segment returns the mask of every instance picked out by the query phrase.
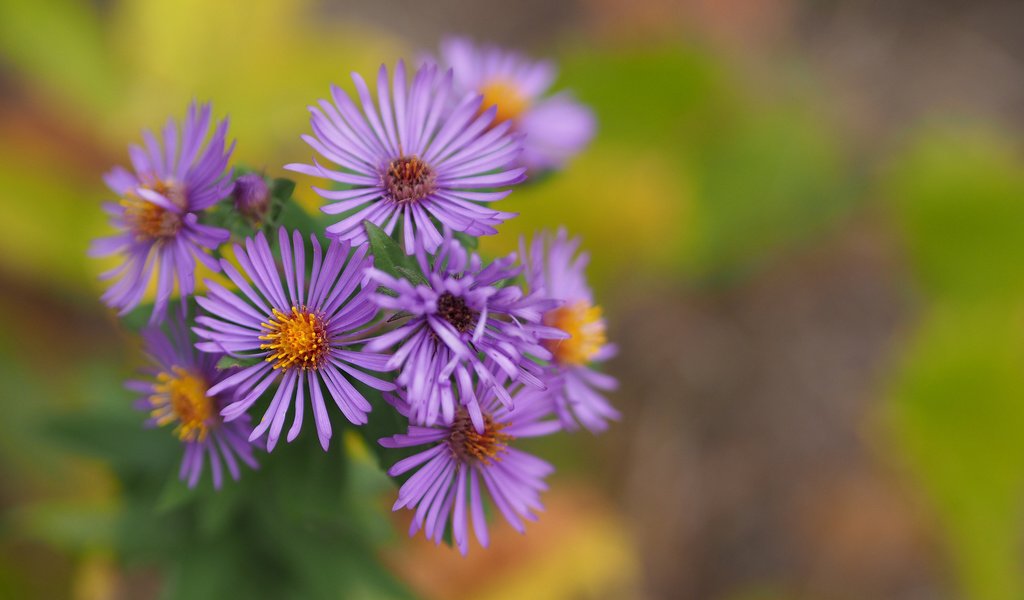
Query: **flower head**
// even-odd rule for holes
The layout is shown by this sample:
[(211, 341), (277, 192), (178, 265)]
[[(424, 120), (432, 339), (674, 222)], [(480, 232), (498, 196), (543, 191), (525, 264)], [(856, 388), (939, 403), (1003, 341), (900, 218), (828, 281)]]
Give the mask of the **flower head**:
[(156, 279), (156, 294), (151, 323), (162, 320), (176, 281), (179, 294), (183, 300), (195, 292), (194, 274), (197, 260), (213, 270), (217, 269), (216, 261), (206, 253), (228, 239), (229, 231), (200, 224), (197, 215), (231, 193), (232, 182), (224, 174), (234, 144), (225, 151), (226, 119), (219, 123), (204, 150), (204, 141), (211, 122), (211, 110), (209, 104), (199, 107), (194, 103), (190, 106), (179, 137), (178, 126), (172, 118), (164, 128), (162, 146), (150, 131), (144, 132), (144, 146), (130, 146), (129, 153), (134, 172), (117, 166), (105, 176), (106, 183), (120, 199), (120, 203), (107, 203), (104, 207), (118, 233), (95, 241), (90, 249), (90, 256), (99, 257), (120, 253), (125, 261), (101, 276), (105, 279), (117, 279), (101, 298), (105, 303), (125, 314), (138, 306), (151, 280)]
[(377, 293), (374, 298), (378, 305), (396, 312), (392, 320), (402, 321), (401, 325), (371, 342), (367, 347), (379, 351), (398, 346), (388, 363), (390, 368), (402, 368), (395, 382), (406, 389), (412, 417), (417, 424), (451, 423), (459, 406), (463, 406), (481, 431), (483, 423), (473, 377), (505, 403), (511, 405), (511, 398), (499, 381), (499, 374), (540, 388), (540, 367), (530, 358), (549, 359), (553, 357), (541, 341), (562, 338), (565, 334), (541, 323), (544, 312), (558, 304), (534, 294), (525, 295), (517, 285), (505, 285), (522, 270), (515, 266), (515, 255), (497, 259), (485, 267), (478, 255), (469, 253), (456, 241), (449, 237), (444, 240), (432, 265), (421, 251), (417, 256), (425, 277), (422, 282), (399, 279), (375, 269), (367, 270), (371, 279), (388, 290)]
[[(169, 326), (169, 335), (154, 325), (142, 332), (151, 366), (142, 371), (149, 379), (128, 381), (125, 387), (144, 396), (136, 401), (136, 407), (150, 414), (149, 424), (155, 426), (174, 426), (173, 432), (185, 446), (179, 477), (193, 487), (198, 483), (205, 462), (209, 462), (215, 488), (220, 488), (224, 465), (233, 479), (239, 479), (239, 460), (251, 468), (257, 468), (252, 445), (248, 440), (251, 427), (247, 418), (225, 423), (219, 411), (235, 400), (235, 389), (229, 386), (219, 386), (231, 373), (216, 368), (220, 355), (199, 353), (193, 348), (184, 322), (175, 317)], [(221, 387), (215, 394), (208, 393), (215, 385)]]
[[(393, 509), (407, 508), (416, 511), (410, 530), (410, 536), (423, 529), (427, 538), (440, 543), (450, 520), (453, 540), (463, 555), (468, 551), (470, 522), (480, 545), (488, 546), (488, 533), (484, 509), (482, 487), (508, 523), (519, 532), (524, 532), (524, 520), (536, 520), (536, 511), (543, 510), (538, 495), (547, 488), (543, 479), (554, 470), (550, 464), (514, 447), (517, 439), (547, 435), (560, 429), (559, 423), (545, 418), (550, 414), (550, 404), (535, 395), (517, 395), (514, 411), (499, 402), (494, 394), (481, 390), (482, 429), (474, 425), (465, 408), (459, 408), (452, 422), (429, 427), (410, 425), (407, 433), (380, 440), (381, 445), (390, 448), (429, 446), (416, 454), (394, 464), (388, 472), (393, 477), (418, 469), (401, 487)], [(394, 403), (401, 412), (409, 408), (399, 399)]]
[(280, 268), (276, 263), (263, 232), (245, 240), (245, 250), (236, 244), (233, 251), (242, 271), (223, 259), (220, 266), (240, 292), (234, 294), (215, 282), (208, 282), (209, 294), (196, 300), (207, 314), (197, 318), (194, 330), (203, 341), (196, 347), (206, 352), (223, 352), (242, 359), (257, 358), (260, 362), (242, 369), (220, 385), (239, 387), (239, 399), (222, 411), (227, 421), (242, 416), (274, 382), (280, 382), (267, 411), (249, 438), (253, 440), (268, 432), (268, 450), (275, 448), (289, 410), (294, 406), (294, 417), (286, 440), (293, 441), (302, 427), (307, 389), (321, 446), (326, 450), (332, 433), (321, 385), (348, 420), (355, 424), (366, 424), (371, 405), (348, 379), (352, 378), (377, 390), (391, 391), (393, 385), (363, 371), (386, 371), (387, 356), (358, 349), (379, 311), (370, 298), (373, 288), (361, 287), (364, 270), (372, 264), (365, 245), (353, 249), (346, 243), (334, 241), (324, 255), (316, 237), (312, 235), (312, 270), (307, 284), (306, 253), (302, 235), (297, 231), (290, 235), (283, 227), (279, 230)]
[(444, 67), (453, 69), (455, 92), (482, 94), (484, 108), (497, 107), (496, 122), (513, 124), (513, 129), (525, 135), (521, 163), (532, 171), (559, 167), (586, 146), (594, 135), (595, 123), (591, 111), (574, 100), (567, 94), (546, 95), (555, 75), (555, 67), (549, 61), (534, 61), (519, 53), (491, 46), (476, 46), (469, 40), (462, 38), (449, 38), (441, 44), (440, 61)]
[(400, 61), (390, 82), (386, 66), (382, 66), (378, 76), (376, 105), (364, 80), (357, 74), (351, 75), (357, 89), (359, 106), (340, 88), (332, 86), (333, 103), (321, 99), (319, 106), (310, 107), (313, 135), (302, 138), (324, 158), (338, 166), (330, 170), (314, 159), (314, 165), (294, 164), (285, 167), (295, 171), (324, 178), (349, 187), (343, 190), (313, 189), (330, 203), (322, 208), (325, 213), (344, 216), (326, 230), (330, 236), (360, 244), (367, 241), (362, 222), (367, 219), (391, 234), (401, 222), (406, 251), (411, 254), (418, 242), (431, 252), (441, 243), (442, 235), (434, 220), (446, 228), (476, 236), (496, 233), (495, 226), (514, 215), (489, 208), (485, 205), (505, 197), (510, 191), (499, 189), (523, 181), (523, 169), (509, 168), (521, 151), (520, 136), (510, 134), (511, 123), (491, 127), (496, 109), (480, 112), (480, 96), (454, 97), (452, 90), (452, 73), (441, 74), (433, 64), (421, 67), (408, 84), (404, 63)]
[(236, 210), (254, 221), (261, 221), (266, 213), (269, 201), (270, 191), (264, 177), (257, 173), (248, 173), (236, 179), (231, 193)]
[(555, 403), (560, 418), (567, 429), (575, 429), (578, 422), (591, 431), (598, 432), (607, 428), (607, 420), (619, 419), (619, 414), (601, 393), (618, 387), (613, 377), (595, 370), (593, 366), (614, 356), (616, 348), (606, 341), (606, 327), (600, 307), (595, 304), (583, 272), (589, 259), (586, 253), (578, 254), (579, 238), (569, 239), (564, 229), (560, 229), (557, 236), (540, 233), (533, 240), (529, 250), (522, 250), (527, 265), (525, 276), (529, 289), (545, 298), (558, 301), (558, 306), (544, 313), (543, 323), (568, 333), (569, 338), (545, 342), (553, 357), (542, 378)]

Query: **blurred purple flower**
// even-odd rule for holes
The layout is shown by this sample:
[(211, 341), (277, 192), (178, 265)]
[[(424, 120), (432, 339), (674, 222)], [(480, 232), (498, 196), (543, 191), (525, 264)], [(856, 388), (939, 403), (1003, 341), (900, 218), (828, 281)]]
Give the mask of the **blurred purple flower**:
[(269, 188), (264, 177), (257, 173), (248, 173), (236, 179), (231, 193), (236, 210), (255, 221), (262, 221), (268, 206), (270, 193)]
[(593, 137), (596, 127), (592, 112), (564, 92), (553, 95), (545, 96), (555, 77), (555, 66), (549, 61), (534, 61), (520, 53), (486, 45), (476, 46), (468, 39), (456, 37), (448, 39), (441, 43), (440, 58), (442, 66), (453, 70), (456, 93), (482, 94), (484, 108), (497, 107), (496, 123), (512, 122), (514, 130), (525, 135), (521, 163), (532, 171), (561, 167), (565, 162), (583, 149)]
[(163, 148), (151, 132), (144, 131), (144, 146), (130, 145), (129, 153), (134, 173), (118, 166), (105, 175), (106, 184), (121, 198), (119, 203), (106, 203), (103, 208), (110, 216), (110, 221), (121, 233), (95, 240), (89, 251), (90, 256), (101, 257), (117, 253), (124, 254), (124, 262), (100, 277), (117, 279), (103, 295), (101, 300), (124, 315), (138, 306), (151, 280), (156, 277), (157, 285), (151, 323), (162, 321), (176, 280), (182, 301), (194, 293), (196, 260), (217, 271), (217, 263), (206, 251), (217, 247), (229, 237), (229, 231), (199, 224), (198, 214), (229, 194), (233, 185), (224, 172), (234, 145), (225, 151), (225, 139), (228, 123), (227, 119), (219, 122), (204, 152), (203, 143), (211, 122), (210, 104), (199, 106), (191, 103), (179, 138), (177, 125), (173, 119), (168, 120), (163, 132)]
[[(222, 460), (232, 478), (236, 480), (240, 477), (239, 460), (255, 470), (258, 466), (253, 455), (254, 446), (247, 440), (251, 429), (248, 417), (228, 423), (223, 421), (218, 411), (234, 400), (236, 392), (232, 387), (220, 385), (231, 373), (216, 368), (220, 355), (198, 353), (192, 346), (186, 326), (181, 319), (171, 318), (168, 335), (157, 326), (151, 326), (142, 331), (147, 355), (152, 365), (141, 371), (151, 379), (127, 381), (125, 385), (129, 390), (146, 395), (136, 400), (135, 407), (151, 414), (147, 424), (154, 426), (176, 425), (174, 432), (185, 446), (179, 477), (193, 487), (198, 483), (205, 461), (209, 461), (215, 488), (220, 488), (222, 480)], [(208, 393), (215, 385), (219, 388), (215, 394)]]
[(607, 429), (607, 420), (616, 420), (621, 416), (601, 393), (617, 388), (617, 380), (596, 370), (593, 366), (614, 356), (617, 347), (607, 342), (605, 322), (599, 307), (595, 305), (583, 272), (590, 257), (585, 253), (576, 254), (580, 244), (579, 238), (569, 239), (563, 227), (555, 237), (545, 233), (535, 235), (529, 250), (521, 249), (526, 265), (525, 277), (529, 291), (560, 303), (557, 307), (545, 312), (543, 323), (569, 333), (569, 339), (544, 342), (554, 357), (542, 377), (565, 429), (577, 429), (577, 421), (593, 433)]
[(379, 68), (376, 106), (362, 77), (353, 73), (361, 109), (338, 86), (331, 86), (333, 103), (323, 100), (311, 108), (313, 134), (302, 137), (318, 154), (339, 166), (339, 170), (327, 169), (314, 159), (314, 165), (290, 164), (285, 168), (302, 173), (325, 178), (347, 187), (342, 190), (314, 188), (319, 195), (331, 202), (322, 208), (326, 214), (343, 214), (341, 220), (327, 228), (328, 235), (357, 244), (367, 241), (363, 221), (368, 220), (391, 234), (401, 220), (405, 250), (411, 255), (417, 240), (431, 253), (443, 240), (435, 220), (445, 227), (474, 236), (495, 234), (495, 226), (515, 215), (487, 208), (485, 204), (504, 198), (510, 191), (497, 189), (523, 181), (523, 169), (509, 168), (521, 152), (520, 136), (509, 133), (511, 123), (491, 127), (495, 110), (481, 111), (479, 96), (453, 97), (451, 73), (441, 75), (435, 65), (421, 67), (408, 84), (404, 63), (399, 61), (390, 85), (386, 66)]
[(543, 300), (536, 294), (525, 296), (518, 286), (504, 284), (519, 274), (521, 268), (513, 266), (516, 255), (497, 259), (485, 267), (477, 254), (470, 254), (456, 241), (448, 237), (442, 243), (431, 266), (422, 250), (416, 254), (421, 268), (426, 275), (423, 283), (396, 278), (372, 267), (366, 272), (371, 280), (388, 289), (373, 296), (377, 304), (396, 313), (392, 320), (407, 318), (404, 324), (370, 342), (366, 348), (379, 351), (398, 346), (387, 364), (388, 368), (402, 368), (395, 382), (407, 391), (413, 422), (422, 425), (453, 422), (458, 404), (464, 407), (481, 432), (484, 425), (473, 380), (475, 374), (484, 390), (492, 390), (505, 405), (512, 403), (509, 394), (499, 382), (499, 374), (534, 386), (543, 387), (538, 377), (542, 369), (530, 358), (551, 359), (551, 353), (539, 342), (543, 339), (564, 337), (565, 333), (541, 324), (542, 314), (557, 303)]
[[(519, 532), (524, 532), (524, 520), (536, 520), (536, 512), (543, 510), (538, 496), (547, 487), (543, 479), (555, 470), (548, 462), (509, 446), (515, 439), (547, 435), (560, 430), (559, 422), (546, 419), (550, 412), (550, 402), (540, 401), (538, 396), (521, 397), (517, 394), (514, 411), (502, 404), (492, 392), (480, 391), (485, 398), (481, 403), (483, 428), (475, 427), (465, 408), (459, 408), (450, 424), (427, 427), (410, 425), (406, 433), (379, 440), (380, 445), (389, 448), (404, 448), (425, 445), (430, 447), (393, 465), (388, 472), (390, 476), (399, 476), (413, 469), (419, 468), (401, 487), (393, 509), (409, 508), (416, 511), (410, 529), (410, 536), (423, 529), (427, 538), (440, 544), (451, 516), (453, 540), (462, 554), (467, 554), (469, 542), (469, 520), (480, 544), (486, 548), (489, 540), (480, 481), (482, 481), (492, 501), (509, 524)], [(395, 398), (393, 402), (400, 412), (406, 413), (408, 407)]]
[(284, 283), (264, 233), (245, 239), (245, 250), (235, 244), (234, 255), (243, 270), (239, 272), (228, 260), (221, 260), (222, 269), (241, 293), (233, 293), (215, 282), (207, 281), (209, 294), (196, 300), (209, 316), (199, 316), (194, 330), (203, 341), (195, 346), (206, 352), (222, 352), (240, 359), (260, 358), (258, 363), (244, 368), (211, 389), (212, 393), (237, 385), (240, 398), (221, 412), (228, 421), (241, 417), (274, 382), (281, 381), (266, 412), (249, 438), (253, 440), (268, 432), (268, 452), (276, 446), (287, 414), (294, 403), (294, 418), (286, 440), (293, 441), (302, 427), (307, 385), (320, 444), (326, 451), (332, 432), (321, 387), (321, 381), (345, 417), (354, 424), (366, 424), (371, 405), (346, 377), (351, 377), (377, 390), (390, 391), (394, 386), (361, 370), (386, 371), (388, 356), (357, 349), (379, 311), (370, 298), (373, 287), (360, 287), (364, 270), (372, 264), (365, 245), (352, 250), (347, 243), (333, 241), (324, 256), (316, 236), (311, 235), (313, 255), (311, 275), (307, 286), (303, 237), (297, 230), (290, 236), (283, 226), (278, 232)]

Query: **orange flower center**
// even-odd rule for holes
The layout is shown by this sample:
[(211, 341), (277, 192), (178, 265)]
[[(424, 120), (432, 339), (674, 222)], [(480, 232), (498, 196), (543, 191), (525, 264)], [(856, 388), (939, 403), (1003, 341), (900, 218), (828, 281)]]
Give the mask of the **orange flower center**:
[(515, 120), (525, 112), (529, 107), (530, 102), (528, 97), (522, 93), (518, 86), (504, 79), (496, 79), (487, 82), (480, 87), (479, 92), (483, 97), (481, 113), (493, 106), (498, 106), (494, 122), (495, 126), (508, 120)]
[[(139, 240), (155, 240), (175, 237), (182, 225), (181, 215), (128, 192), (121, 201), (121, 205), (125, 208), (124, 216), (128, 224)], [(182, 187), (177, 182), (160, 180), (152, 184), (141, 186), (162, 195), (179, 207), (185, 208), (186, 201)]]
[(600, 307), (592, 306), (586, 299), (574, 303), (561, 306), (546, 313), (544, 317), (544, 324), (563, 330), (571, 336), (567, 339), (559, 340), (545, 340), (545, 346), (553, 353), (555, 361), (564, 365), (584, 365), (606, 344), (605, 325)]
[(259, 347), (273, 352), (264, 360), (275, 363), (274, 369), (292, 368), (296, 367), (304, 370), (317, 369), (327, 357), (330, 347), (324, 319), (306, 309), (293, 306), (288, 314), (273, 308), (273, 317), (261, 325), (268, 332), (258, 338), (267, 342)]
[(208, 386), (202, 377), (175, 365), (169, 372), (162, 372), (157, 375), (157, 382), (154, 386), (155, 393), (149, 397), (154, 409), (150, 412), (157, 424), (163, 426), (177, 422), (174, 432), (181, 440), (191, 442), (204, 440), (214, 422), (212, 418), (214, 415), (213, 400), (206, 396)]
[(487, 466), (501, 459), (501, 454), (506, 450), (508, 443), (514, 440), (513, 436), (500, 432), (510, 423), (495, 423), (489, 415), (484, 415), (484, 421), (485, 425), (483, 434), (477, 432), (465, 408), (460, 408), (456, 414), (448, 440), (448, 444), (454, 456), (463, 462), (474, 460), (481, 461)]

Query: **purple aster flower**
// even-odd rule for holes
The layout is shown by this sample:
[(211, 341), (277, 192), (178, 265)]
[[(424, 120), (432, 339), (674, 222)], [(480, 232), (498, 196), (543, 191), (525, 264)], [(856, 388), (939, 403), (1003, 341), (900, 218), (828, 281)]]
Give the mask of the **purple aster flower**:
[(515, 215), (490, 209), (485, 205), (505, 197), (510, 191), (499, 189), (524, 180), (524, 168), (509, 168), (521, 151), (520, 136), (510, 134), (511, 123), (491, 127), (496, 110), (481, 111), (479, 95), (456, 98), (452, 92), (452, 73), (441, 74), (435, 65), (422, 66), (408, 84), (404, 63), (399, 60), (391, 83), (384, 65), (378, 74), (376, 106), (363, 78), (353, 73), (360, 107), (341, 89), (332, 85), (333, 103), (321, 99), (318, 107), (310, 107), (313, 136), (302, 137), (320, 155), (338, 166), (336, 171), (326, 168), (314, 159), (314, 165), (292, 164), (285, 167), (304, 174), (327, 178), (348, 188), (343, 190), (313, 188), (330, 203), (321, 210), (332, 215), (342, 214), (340, 220), (327, 228), (328, 235), (360, 245), (367, 240), (362, 221), (368, 220), (391, 234), (401, 221), (405, 248), (411, 255), (417, 240), (431, 252), (442, 242), (442, 235), (435, 221), (450, 229), (476, 236), (496, 233), (495, 226)]
[(577, 429), (577, 421), (593, 433), (607, 429), (607, 420), (619, 419), (619, 414), (601, 393), (617, 388), (617, 382), (613, 377), (595, 370), (594, 366), (614, 356), (616, 348), (606, 340), (606, 327), (600, 307), (594, 304), (592, 293), (583, 274), (590, 256), (585, 253), (576, 254), (580, 243), (579, 238), (568, 239), (565, 229), (560, 229), (556, 237), (541, 233), (534, 238), (529, 252), (521, 251), (527, 264), (525, 276), (529, 290), (545, 298), (558, 301), (559, 305), (544, 314), (543, 323), (568, 333), (568, 339), (544, 341), (553, 357), (542, 378), (547, 387), (547, 392), (554, 400), (559, 417), (567, 429)]
[(502, 402), (511, 405), (511, 398), (485, 360), (510, 379), (543, 388), (538, 376), (542, 369), (531, 357), (544, 360), (553, 357), (540, 340), (565, 338), (565, 333), (541, 323), (543, 312), (556, 306), (557, 302), (542, 300), (538, 294), (524, 295), (520, 287), (505, 284), (519, 274), (521, 267), (515, 267), (516, 255), (498, 259), (485, 267), (478, 255), (469, 253), (449, 236), (442, 243), (431, 265), (422, 250), (416, 254), (426, 281), (418, 284), (405, 279), (398, 279), (375, 269), (367, 270), (370, 279), (389, 290), (375, 295), (377, 305), (397, 312), (393, 320), (407, 318), (402, 325), (370, 342), (367, 347), (374, 351), (398, 346), (386, 366), (402, 369), (395, 382), (406, 390), (416, 424), (452, 423), (458, 405), (464, 406), (481, 432), (484, 425), (475, 388), (474, 375), (482, 384), (483, 389), (492, 390)]
[[(393, 510), (404, 508), (416, 511), (410, 529), (410, 536), (423, 529), (427, 538), (440, 544), (451, 516), (452, 536), (462, 555), (468, 552), (470, 522), (480, 545), (488, 546), (488, 535), (481, 484), (507, 522), (520, 533), (524, 532), (524, 520), (536, 520), (536, 512), (541, 511), (540, 492), (546, 489), (544, 478), (554, 471), (550, 463), (510, 446), (516, 439), (547, 435), (560, 429), (559, 422), (545, 419), (550, 413), (550, 402), (540, 401), (538, 396), (516, 397), (515, 409), (511, 410), (500, 402), (495, 395), (484, 391), (486, 398), (481, 404), (483, 428), (476, 428), (465, 408), (459, 408), (454, 419), (448, 424), (429, 427), (410, 425), (406, 433), (379, 440), (386, 448), (402, 448), (427, 445), (426, 449), (393, 465), (388, 472), (390, 476), (399, 476), (413, 469), (419, 468), (401, 487)], [(401, 413), (407, 408), (398, 400), (395, 404)]]
[(571, 98), (567, 93), (545, 95), (555, 78), (555, 67), (550, 61), (534, 61), (522, 54), (492, 46), (476, 46), (469, 40), (462, 38), (449, 38), (441, 44), (440, 59), (443, 66), (453, 69), (455, 92), (482, 94), (484, 107), (497, 107), (496, 123), (513, 123), (513, 129), (525, 135), (521, 163), (533, 171), (559, 167), (585, 147), (594, 135), (595, 121), (591, 111)]
[(95, 258), (121, 253), (125, 262), (100, 276), (104, 279), (117, 279), (101, 298), (107, 305), (125, 314), (138, 306), (151, 280), (156, 279), (156, 295), (151, 322), (162, 320), (176, 281), (182, 301), (194, 293), (194, 274), (197, 260), (213, 270), (217, 269), (216, 261), (206, 253), (228, 239), (229, 231), (199, 224), (198, 214), (229, 194), (233, 185), (224, 172), (234, 145), (225, 151), (227, 118), (219, 123), (204, 150), (204, 142), (211, 123), (211, 110), (208, 104), (199, 107), (191, 103), (180, 136), (176, 122), (171, 118), (164, 127), (162, 145), (150, 131), (144, 131), (144, 146), (130, 146), (129, 153), (134, 173), (118, 166), (105, 175), (105, 180), (110, 189), (120, 197), (120, 202), (103, 205), (113, 226), (121, 231), (115, 235), (95, 240), (88, 253)]
[(364, 270), (372, 264), (365, 245), (353, 249), (346, 243), (332, 241), (325, 255), (316, 237), (312, 235), (312, 270), (307, 284), (306, 254), (302, 235), (297, 230), (290, 236), (283, 227), (279, 230), (280, 266), (276, 264), (264, 233), (245, 239), (245, 250), (236, 244), (233, 251), (242, 271), (223, 259), (220, 266), (240, 292), (233, 293), (215, 282), (207, 281), (209, 294), (196, 300), (209, 316), (198, 316), (194, 330), (203, 341), (195, 346), (206, 352), (223, 352), (240, 359), (261, 359), (211, 388), (211, 394), (237, 385), (239, 399), (221, 412), (228, 422), (243, 415), (274, 382), (280, 381), (269, 407), (249, 438), (253, 440), (268, 432), (268, 451), (275, 447), (290, 408), (294, 405), (294, 417), (286, 439), (293, 442), (302, 427), (307, 388), (320, 444), (326, 451), (332, 433), (321, 383), (350, 423), (365, 424), (372, 406), (348, 380), (348, 376), (382, 392), (394, 389), (392, 384), (363, 372), (387, 370), (388, 356), (358, 349), (379, 311), (370, 298), (373, 287), (360, 287)]
[[(230, 371), (219, 370), (216, 366), (222, 355), (198, 353), (192, 346), (186, 326), (182, 320), (173, 319), (169, 327), (169, 336), (156, 326), (149, 327), (142, 332), (147, 354), (153, 365), (141, 371), (150, 379), (127, 381), (126, 386), (129, 390), (146, 395), (135, 402), (136, 407), (151, 414), (147, 424), (154, 426), (176, 425), (174, 432), (185, 446), (179, 477), (193, 487), (198, 483), (205, 462), (209, 462), (215, 489), (221, 486), (223, 465), (234, 480), (240, 477), (239, 460), (255, 470), (258, 466), (253, 455), (254, 446), (247, 440), (251, 428), (248, 418), (225, 423), (218, 412), (235, 399), (235, 389), (220, 384), (229, 376)], [(215, 386), (220, 389), (215, 393), (208, 393)]]

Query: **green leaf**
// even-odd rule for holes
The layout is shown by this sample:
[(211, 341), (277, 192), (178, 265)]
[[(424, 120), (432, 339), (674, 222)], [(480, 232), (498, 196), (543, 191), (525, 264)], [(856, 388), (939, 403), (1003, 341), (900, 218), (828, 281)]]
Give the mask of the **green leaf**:
[(369, 221), (365, 221), (364, 226), (366, 230), (374, 260), (374, 266), (378, 269), (393, 276), (406, 279), (415, 283), (420, 283), (426, 281), (414, 259), (405, 253), (398, 243), (379, 227)]
[(894, 158), (883, 181), (884, 205), (901, 236), (899, 248), (916, 281), (915, 330), (905, 337), (899, 369), (889, 375), (890, 389), (886, 404), (894, 440), (902, 452), (899, 460), (911, 469), (944, 539), (951, 570), (960, 587), (956, 597), (1007, 600), (1024, 596), (1024, 578), (1019, 567), (1020, 532), (1005, 524), (1019, 521), (1024, 500), (1024, 474), (1019, 463), (1024, 451), (1024, 408), (1019, 391), (1024, 387), (1024, 338), (1020, 331), (1020, 309), (1024, 288), (1021, 264), (1024, 259), (1024, 159), (1012, 138), (984, 129), (928, 125), (909, 138), (905, 150)]
[(408, 266), (400, 265), (396, 267), (398, 273), (414, 284), (421, 285), (427, 285), (427, 278), (421, 273), (419, 269), (410, 269)]
[(156, 512), (163, 513), (177, 509), (189, 503), (197, 497), (197, 488), (189, 488), (186, 483), (177, 478), (176, 474), (169, 478), (158, 499), (155, 508)]
[(454, 232), (453, 237), (458, 241), (468, 250), (476, 250), (479, 246), (479, 238), (460, 232)]
[(325, 239), (323, 235), (325, 229), (320, 226), (315, 218), (304, 210), (298, 203), (284, 200), (278, 200), (276, 196), (271, 202), (271, 206), (268, 208), (267, 219), (264, 225), (264, 231), (272, 245), (277, 245), (277, 230), (280, 225), (289, 230), (296, 230), (307, 233), (316, 233), (321, 239)]
[(230, 196), (221, 200), (208, 210), (201, 213), (201, 222), (205, 225), (226, 229), (230, 232), (235, 239), (250, 237), (255, 234), (256, 230), (253, 223), (235, 208), (233, 200)]
[(236, 367), (240, 367), (242, 368), (252, 366), (263, 360), (257, 357), (249, 358), (240, 358), (224, 355), (226, 356), (221, 357), (216, 365), (218, 369), (226, 369)]
[(492, 286), (498, 289), (514, 285), (519, 285), (520, 281), (520, 277), (516, 276), (496, 281)]
[(207, 493), (200, 507), (197, 524), (200, 531), (208, 537), (214, 537), (224, 534), (227, 527), (232, 521), (245, 501), (241, 485), (237, 482), (232, 480), (226, 472), (224, 476), (225, 480), (219, 490), (214, 490), (212, 494)]
[(63, 548), (78, 549), (108, 545), (114, 539), (116, 528), (116, 514), (112, 506), (100, 503), (57, 501), (38, 501), (38, 502), (14, 509), (9, 514), (4, 523), (5, 527), (17, 529), (20, 534)]
[(280, 224), (285, 207), (290, 203), (295, 187), (295, 183), (287, 179), (278, 178), (270, 182), (269, 189), (270, 197), (267, 210), (264, 221), (267, 232)]
[(296, 185), (295, 181), (285, 178), (275, 178), (270, 185), (270, 191), (271, 197), (278, 200), (282, 203), (289, 201), (292, 198)]
[(180, 446), (170, 431), (146, 429), (142, 425), (142, 417), (137, 413), (127, 409), (122, 412), (75, 412), (52, 417), (46, 424), (46, 431), (65, 447), (107, 461), (116, 468), (135, 472), (164, 467), (174, 462), (173, 456), (180, 451)]
[(383, 294), (393, 297), (397, 297), (398, 294), (395, 291), (383, 286), (378, 286), (376, 292)]
[(120, 319), (122, 324), (131, 331), (136, 332), (140, 331), (148, 325), (153, 309), (153, 304), (147, 302), (140, 305), (122, 317)]

